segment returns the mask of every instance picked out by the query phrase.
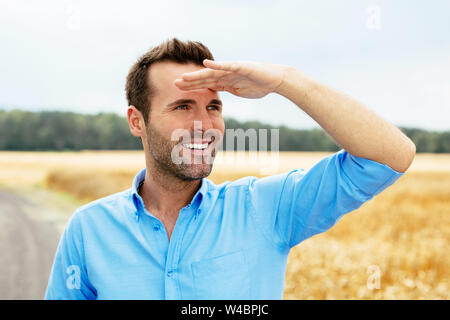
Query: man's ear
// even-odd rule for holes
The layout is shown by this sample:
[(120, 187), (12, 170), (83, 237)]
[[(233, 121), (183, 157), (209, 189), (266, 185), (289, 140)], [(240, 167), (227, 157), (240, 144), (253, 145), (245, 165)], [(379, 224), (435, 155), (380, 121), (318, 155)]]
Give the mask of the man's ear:
[(144, 137), (146, 133), (146, 128), (144, 119), (142, 113), (134, 106), (129, 106), (128, 110), (127, 111), (127, 117), (130, 130), (130, 131), (134, 136), (139, 137)]

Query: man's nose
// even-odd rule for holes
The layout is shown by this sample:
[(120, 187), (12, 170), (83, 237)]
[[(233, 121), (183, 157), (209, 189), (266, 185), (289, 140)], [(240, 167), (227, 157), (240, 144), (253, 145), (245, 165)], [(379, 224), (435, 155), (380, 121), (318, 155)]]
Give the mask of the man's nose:
[(205, 132), (208, 130), (213, 128), (213, 124), (209, 114), (207, 110), (199, 110), (196, 114), (194, 119), (193, 128), (192, 128), (194, 132), (196, 131), (200, 131)]

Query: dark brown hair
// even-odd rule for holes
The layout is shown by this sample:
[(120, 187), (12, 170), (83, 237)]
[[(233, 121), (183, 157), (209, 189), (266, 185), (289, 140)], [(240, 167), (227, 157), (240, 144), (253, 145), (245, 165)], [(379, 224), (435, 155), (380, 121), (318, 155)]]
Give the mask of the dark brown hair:
[(172, 38), (163, 42), (150, 50), (139, 58), (135, 64), (131, 67), (126, 80), (126, 96), (129, 106), (133, 105), (142, 113), (146, 124), (149, 116), (150, 102), (155, 90), (148, 76), (148, 71), (152, 63), (164, 61), (170, 61), (185, 64), (190, 62), (198, 65), (203, 66), (203, 59), (214, 60), (212, 54), (206, 46), (199, 42), (188, 41), (184, 42), (176, 38)]

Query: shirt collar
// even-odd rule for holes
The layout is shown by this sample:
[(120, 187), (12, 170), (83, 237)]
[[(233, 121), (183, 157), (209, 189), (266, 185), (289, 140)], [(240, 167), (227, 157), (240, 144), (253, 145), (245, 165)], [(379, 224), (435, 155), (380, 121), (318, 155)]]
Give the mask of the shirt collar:
[[(137, 174), (133, 180), (132, 184), (131, 193), (136, 217), (138, 217), (140, 213), (144, 212), (144, 204), (142, 199), (139, 194), (139, 189), (142, 185), (145, 179), (146, 169), (144, 168)], [(203, 201), (208, 191), (208, 184), (206, 178), (202, 178), (201, 185), (199, 189), (194, 196), (191, 201), (188, 207), (193, 207), (196, 215), (200, 214), (203, 209), (204, 203), (206, 201)]]

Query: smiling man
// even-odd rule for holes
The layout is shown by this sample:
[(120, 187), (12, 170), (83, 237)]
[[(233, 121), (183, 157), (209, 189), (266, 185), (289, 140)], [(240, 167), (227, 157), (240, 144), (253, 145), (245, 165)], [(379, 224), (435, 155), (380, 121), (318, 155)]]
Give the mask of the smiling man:
[[(357, 208), (394, 183), (408, 169), (415, 155), (415, 146), (400, 130), (354, 100), (311, 79), (292, 67), (247, 61), (215, 62), (209, 50), (199, 42), (187, 42), (171, 39), (150, 50), (133, 65), (127, 78), (126, 90), (129, 106), (127, 115), (131, 133), (142, 140), (147, 167), (137, 174), (130, 189), (87, 204), (73, 214), (60, 240), (46, 294), (46, 299), (282, 299), (287, 259), (290, 249), (302, 241), (333, 226), (341, 216)], [(248, 177), (216, 185), (206, 178), (210, 174), (213, 160), (225, 128), (218, 91), (225, 91), (244, 98), (260, 98), (272, 92), (280, 94), (289, 99), (310, 116), (342, 147), (340, 151), (324, 158), (307, 172), (301, 169), (263, 178)]]

